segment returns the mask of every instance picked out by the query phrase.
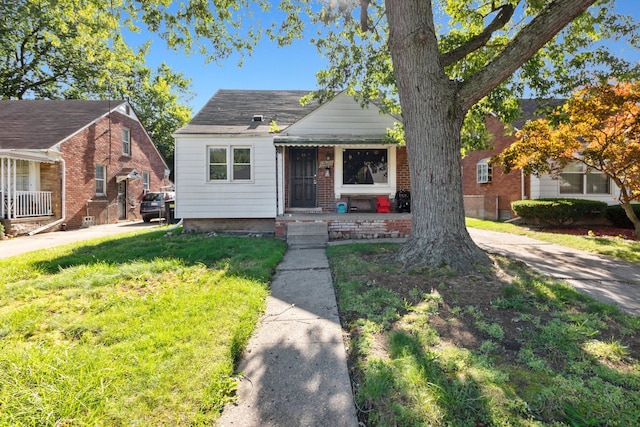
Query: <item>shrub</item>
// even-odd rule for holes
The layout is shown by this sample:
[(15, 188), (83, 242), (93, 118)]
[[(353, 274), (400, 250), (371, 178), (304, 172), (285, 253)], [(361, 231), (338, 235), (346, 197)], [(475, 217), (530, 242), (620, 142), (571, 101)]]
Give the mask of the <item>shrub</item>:
[[(626, 214), (621, 205), (613, 205), (607, 207), (605, 217), (613, 223), (617, 227), (634, 229), (634, 226), (628, 218)], [(631, 204), (637, 216), (640, 218), (640, 204)]]
[(551, 225), (565, 225), (585, 220), (591, 220), (601, 218), (604, 216), (607, 206), (606, 202), (578, 199), (540, 199), (536, 200), (523, 200), (512, 202), (512, 208), (517, 215), (526, 220), (533, 221), (538, 221), (544, 224)]
[(5, 234), (4, 231), (4, 226), (1, 222), (0, 225), (0, 238), (3, 238)]

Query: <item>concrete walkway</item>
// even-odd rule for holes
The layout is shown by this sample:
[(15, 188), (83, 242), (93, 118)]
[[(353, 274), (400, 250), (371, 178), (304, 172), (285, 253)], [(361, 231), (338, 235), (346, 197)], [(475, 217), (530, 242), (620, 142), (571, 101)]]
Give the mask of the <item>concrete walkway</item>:
[(291, 247), (286, 253), (271, 286), (271, 294), (268, 298), (266, 312), (260, 325), (249, 343), (239, 367), (243, 377), (239, 385), (237, 403), (226, 407), (217, 425), (222, 427), (295, 426), (358, 426), (346, 360), (346, 356), (331, 275), (324, 248)]
[(622, 311), (640, 317), (640, 265), (561, 246), (536, 240), (525, 236), (470, 228), (469, 233), (478, 246), (488, 252), (511, 257), (520, 260), (538, 272), (558, 280), (565, 281), (583, 293), (597, 300), (618, 306)]

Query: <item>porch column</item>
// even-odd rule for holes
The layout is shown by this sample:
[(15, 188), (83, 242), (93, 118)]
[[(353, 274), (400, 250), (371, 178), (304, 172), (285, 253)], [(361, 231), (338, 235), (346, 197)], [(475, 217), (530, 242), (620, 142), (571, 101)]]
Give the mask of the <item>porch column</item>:
[(12, 202), (17, 198), (15, 193), (16, 189), (15, 183), (16, 181), (16, 160), (9, 158), (0, 158), (0, 217), (10, 219), (15, 219), (15, 210), (11, 208)]

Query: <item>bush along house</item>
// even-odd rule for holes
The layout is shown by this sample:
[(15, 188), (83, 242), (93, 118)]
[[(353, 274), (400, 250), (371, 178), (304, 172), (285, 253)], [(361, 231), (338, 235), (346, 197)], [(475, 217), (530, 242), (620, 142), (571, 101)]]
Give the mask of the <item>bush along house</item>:
[(385, 136), (400, 118), (381, 112), (375, 104), (363, 107), (344, 91), (323, 104), (313, 102), (303, 105), (299, 101), (309, 91), (219, 90), (189, 124), (175, 132), (176, 217), (181, 217), (186, 231), (218, 230), (270, 233), (283, 238), (290, 234), (291, 224), (312, 223), (326, 225), (323, 232), (333, 239), (405, 236), (410, 233), (411, 217), (406, 208), (401, 214), (397, 212), (396, 193), (401, 190), (410, 191), (406, 148), (388, 142)]
[[(472, 151), (462, 159), (465, 214), (470, 217), (494, 220), (507, 220), (517, 217), (511, 208), (511, 202), (519, 200), (550, 198), (562, 198), (585, 199), (605, 202), (610, 205), (618, 203), (619, 188), (604, 174), (593, 171), (587, 171), (581, 164), (569, 164), (556, 178), (546, 174), (539, 177), (526, 175), (520, 170), (514, 170), (505, 175), (499, 165), (492, 165), (490, 159), (499, 154), (516, 140), (515, 135), (507, 134), (505, 125), (494, 116), (489, 116), (486, 120), (488, 131), (493, 136), (492, 149)], [(527, 120), (535, 119), (539, 104), (537, 100), (525, 99), (521, 101), (524, 118), (514, 123), (515, 131), (522, 127)], [(559, 105), (563, 100), (551, 100), (552, 105)]]
[(127, 101), (51, 100), (2, 100), (0, 104), (0, 218), (8, 234), (17, 235), (138, 219), (137, 208), (140, 199), (146, 191), (159, 189), (169, 185), (169, 169)]

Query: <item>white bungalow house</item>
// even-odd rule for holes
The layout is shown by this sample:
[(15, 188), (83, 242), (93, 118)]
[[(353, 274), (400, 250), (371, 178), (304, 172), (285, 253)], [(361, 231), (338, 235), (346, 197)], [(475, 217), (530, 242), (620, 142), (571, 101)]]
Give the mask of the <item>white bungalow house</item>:
[(385, 141), (386, 132), (400, 119), (388, 114), (384, 114), (373, 104), (364, 108), (344, 92), (322, 105), (315, 102), (302, 106), (299, 101), (309, 91), (271, 91), (219, 90), (189, 124), (175, 132), (176, 217), (183, 218), (185, 230), (249, 230), (286, 235), (286, 222), (291, 221), (313, 221), (313, 214), (323, 213), (323, 221), (329, 222), (333, 235), (360, 233), (403, 235), (410, 231), (410, 214), (383, 214), (378, 204), (393, 200), (398, 189), (409, 189), (409, 177), (405, 149)]

